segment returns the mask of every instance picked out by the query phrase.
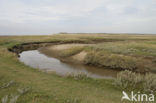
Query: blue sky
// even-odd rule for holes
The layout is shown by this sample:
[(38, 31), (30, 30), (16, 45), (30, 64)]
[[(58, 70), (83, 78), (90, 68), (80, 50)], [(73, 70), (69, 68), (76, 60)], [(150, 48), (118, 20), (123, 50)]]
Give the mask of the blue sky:
[(102, 33), (100, 32), (107, 33), (151, 33), (156, 34), (156, 0), (0, 0), (0, 35), (15, 35), (38, 34), (51, 34), (59, 32), (84, 32), (95, 33), (95, 32)]

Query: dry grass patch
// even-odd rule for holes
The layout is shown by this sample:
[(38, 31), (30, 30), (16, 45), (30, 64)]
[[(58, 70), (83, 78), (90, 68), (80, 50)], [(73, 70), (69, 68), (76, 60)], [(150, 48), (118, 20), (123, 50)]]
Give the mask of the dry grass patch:
[(72, 47), (68, 49), (66, 49), (62, 51), (59, 52), (59, 56), (64, 58), (72, 56), (81, 52), (84, 48), (84, 47), (79, 46), (77, 47)]

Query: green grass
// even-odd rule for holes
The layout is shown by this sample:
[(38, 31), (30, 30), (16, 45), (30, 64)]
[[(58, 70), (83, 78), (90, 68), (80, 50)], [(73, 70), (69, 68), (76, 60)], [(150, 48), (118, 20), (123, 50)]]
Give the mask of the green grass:
[(128, 56), (119, 55), (115, 54), (111, 54), (106, 52), (92, 51), (88, 53), (84, 61), (86, 63), (84, 64), (95, 65), (101, 67), (105, 67), (103, 66), (109, 67), (113, 69), (120, 69), (133, 70), (137, 68), (137, 64), (138, 60), (135, 58)]
[[(148, 35), (117, 35), (99, 34), (91, 35), (87, 34), (83, 35), (65, 35), (59, 34), (61, 35), (47, 36), (18, 36), (8, 37), (6, 36), (0, 37), (0, 86), (9, 82), (13, 80), (15, 83), (6, 88), (0, 88), (0, 100), (7, 95), (14, 95), (18, 94), (17, 89), (25, 88), (29, 87), (30, 89), (26, 94), (21, 95), (17, 101), (17, 103), (121, 103), (122, 89), (118, 89), (112, 85), (113, 81), (104, 79), (100, 80), (88, 78), (84, 79), (75, 79), (75, 77), (60, 77), (55, 74), (45, 73), (33, 68), (27, 66), (20, 62), (15, 54), (8, 51), (7, 48), (13, 47), (15, 45), (23, 43), (34, 42), (54, 42), (65, 43), (70, 42), (79, 43), (89, 43), (106, 42), (96, 46), (97, 50), (101, 49), (102, 51), (104, 50), (115, 55), (115, 58), (118, 58), (118, 54), (123, 55), (131, 56), (129, 53), (124, 53), (121, 51), (116, 51), (115, 46), (116, 48), (118, 42), (121, 44), (124, 51), (127, 46), (122, 45), (122, 42), (130, 42), (138, 40), (141, 43), (133, 48), (143, 51), (139, 48), (142, 43), (146, 43), (145, 48), (149, 50), (152, 48), (153, 51), (147, 52), (146, 53), (151, 56), (155, 56), (154, 52), (155, 48), (154, 44), (155, 44), (156, 37), (151, 35), (147, 36)], [(141, 53), (132, 53), (133, 55), (137, 56)], [(99, 45), (106, 45), (110, 45), (106, 48)], [(120, 43), (119, 40), (123, 40)], [(112, 44), (109, 41), (113, 41)], [(112, 45), (115, 47), (110, 47)], [(128, 103), (127, 101), (123, 103)], [(89, 48), (86, 49), (90, 50)], [(96, 47), (91, 47), (94, 48)]]
[(140, 42), (134, 41), (125, 41), (123, 42), (115, 42), (117, 43), (112, 42), (106, 43), (102, 43), (92, 47), (93, 48), (97, 50), (110, 51), (108, 52), (119, 54), (129, 55), (136, 56), (156, 56), (156, 45), (153, 43), (155, 43), (154, 41), (151, 43), (150, 43), (146, 41), (138, 41)]
[(88, 53), (87, 57), (85, 58), (85, 62), (86, 64), (90, 64), (98, 66), (106, 66), (112, 68), (116, 68), (140, 71), (142, 72), (147, 71), (156, 71), (156, 52), (156, 48), (155, 41), (150, 39), (148, 40), (130, 40), (114, 42), (108, 42), (100, 43), (96, 45), (91, 45), (86, 48), (86, 50)]
[[(108, 101), (112, 103), (115, 103), (116, 100), (120, 101), (120, 96), (116, 94), (120, 94), (120, 91), (116, 90), (112, 86), (110, 81), (95, 80), (91, 79), (87, 79), (84, 81), (77, 80), (70, 78), (66, 78), (60, 77), (54, 74), (48, 74), (26, 66), (18, 61), (15, 56), (7, 52), (4, 52), (8, 55), (1, 57), (0, 68), (1, 84), (6, 83), (14, 79), (15, 83), (15, 84), (10, 87), (3, 89), (1, 89), (0, 96), (1, 98), (6, 95), (16, 93), (18, 88), (22, 88), (29, 87), (31, 88), (31, 91), (20, 97), (20, 98), (17, 103), (34, 103), (32, 102), (39, 103), (44, 103), (42, 102), (51, 103), (55, 102), (58, 103), (73, 103), (74, 100), (78, 101), (74, 103), (94, 103), (98, 102), (99, 103), (104, 101)], [(113, 93), (109, 93), (110, 91), (114, 91)], [(115, 95), (112, 98), (111, 95)]]

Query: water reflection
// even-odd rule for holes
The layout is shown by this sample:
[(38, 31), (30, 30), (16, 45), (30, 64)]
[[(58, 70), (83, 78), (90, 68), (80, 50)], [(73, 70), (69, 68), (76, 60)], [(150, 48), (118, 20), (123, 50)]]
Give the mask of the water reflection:
[(64, 63), (59, 60), (55, 58), (46, 56), (46, 55), (41, 53), (37, 50), (31, 50), (29, 51), (25, 51), (21, 53), (19, 59), (20, 61), (25, 63), (25, 64), (34, 68), (38, 68), (42, 70), (44, 70), (50, 72), (52, 71), (59, 75), (64, 75), (62, 76), (72, 73), (76, 74), (80, 73), (84, 73), (88, 75), (89, 77), (98, 78), (115, 78), (118, 71), (117, 71), (110, 69), (99, 68), (91, 66), (87, 66), (78, 64), (74, 64)]

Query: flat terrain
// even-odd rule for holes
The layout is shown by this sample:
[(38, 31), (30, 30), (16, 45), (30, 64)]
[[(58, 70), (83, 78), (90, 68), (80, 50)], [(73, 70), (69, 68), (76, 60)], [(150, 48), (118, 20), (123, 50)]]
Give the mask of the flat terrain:
[[(141, 71), (140, 67), (144, 69), (142, 71), (150, 70), (155, 71), (155, 67), (156, 45), (156, 36), (152, 35), (139, 35), (103, 34), (81, 34), (77, 35), (73, 34), (57, 34), (59, 35), (47, 36), (6, 36), (0, 37), (0, 95), (0, 99), (4, 98), (7, 94), (11, 98), (19, 94), (18, 89), (31, 88), (27, 92), (23, 94), (18, 98), (17, 103), (121, 103), (122, 89), (118, 89), (112, 84), (114, 80), (107, 80), (103, 79), (101, 80), (93, 79), (85, 77), (60, 77), (55, 74), (51, 74), (39, 71), (38, 69), (34, 69), (30, 67), (24, 65), (23, 63), (19, 62), (18, 58), (16, 54), (8, 51), (8, 48), (11, 48), (16, 45), (20, 45), (24, 43), (38, 43), (42, 42), (61, 43), (68, 43), (98, 44), (96, 45), (85, 45), (78, 47), (72, 48), (68, 48), (64, 53), (60, 53), (61, 58), (67, 58), (85, 51), (88, 54), (84, 60), (85, 65), (107, 66), (111, 67), (114, 69), (123, 69), (136, 70)], [(10, 81), (13, 81), (13, 83), (7, 86)], [(122, 103), (130, 103), (125, 101)], [(130, 90), (130, 87), (125, 90)], [(6, 85), (3, 89), (2, 87)]]

